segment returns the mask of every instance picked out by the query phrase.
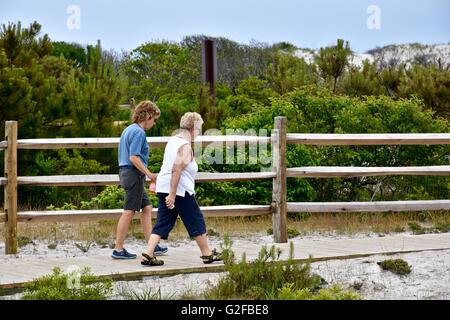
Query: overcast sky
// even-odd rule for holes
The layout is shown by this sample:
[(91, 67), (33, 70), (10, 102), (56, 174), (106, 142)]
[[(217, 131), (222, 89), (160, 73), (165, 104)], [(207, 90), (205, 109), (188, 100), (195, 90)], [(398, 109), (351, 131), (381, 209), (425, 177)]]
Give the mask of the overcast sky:
[(337, 38), (349, 39), (352, 50), (362, 52), (383, 45), (417, 42), (425, 44), (450, 43), (450, 0), (412, 0), (408, 1), (390, 0), (305, 0), (225, 0), (221, 1), (207, 0), (129, 0), (125, 1), (87, 0), (43, 0), (35, 1), (13, 0), (0, 0), (0, 23), (22, 21), (24, 27), (36, 19), (43, 27), (43, 32), (48, 33), (51, 39), (86, 44), (94, 44), (99, 38), (104, 49), (130, 50), (147, 41), (162, 40), (180, 41), (186, 35), (203, 34), (211, 36), (222, 36), (243, 43), (248, 43), (253, 40), (269, 43), (284, 41), (290, 42), (299, 47), (317, 48), (335, 43)]

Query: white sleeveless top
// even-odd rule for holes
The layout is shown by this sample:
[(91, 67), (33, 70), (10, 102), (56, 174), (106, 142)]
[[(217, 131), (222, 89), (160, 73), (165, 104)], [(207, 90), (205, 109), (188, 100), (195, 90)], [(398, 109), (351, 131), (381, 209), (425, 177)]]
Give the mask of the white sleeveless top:
[[(190, 143), (186, 140), (177, 136), (173, 136), (166, 145), (164, 154), (163, 163), (156, 182), (156, 193), (170, 193), (170, 185), (172, 174), (172, 169), (176, 159), (179, 148), (184, 145)], [(195, 194), (195, 177), (198, 171), (198, 166), (194, 158), (181, 173), (180, 179), (177, 188), (176, 195), (184, 197), (186, 191), (191, 195)]]

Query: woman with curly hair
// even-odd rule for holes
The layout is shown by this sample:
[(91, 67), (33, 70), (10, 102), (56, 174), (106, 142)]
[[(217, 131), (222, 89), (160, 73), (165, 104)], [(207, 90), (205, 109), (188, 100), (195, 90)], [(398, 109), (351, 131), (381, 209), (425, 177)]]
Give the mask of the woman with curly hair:
[[(151, 129), (155, 124), (160, 115), (160, 110), (152, 101), (143, 101), (134, 108), (132, 115), (132, 124), (125, 128), (120, 137), (118, 157), (120, 184), (125, 191), (124, 210), (118, 222), (115, 247), (112, 254), (112, 258), (117, 259), (135, 259), (137, 255), (127, 251), (124, 247), (124, 241), (128, 232), (129, 226), (135, 212), (142, 211), (141, 216), (141, 224), (147, 243), (150, 237), (152, 228), (151, 219), (152, 206), (145, 190), (146, 177), (150, 183), (156, 179), (157, 175), (152, 173), (148, 170), (149, 146), (146, 139), (146, 135), (145, 131)], [(155, 250), (155, 254), (162, 254), (167, 252), (167, 248), (162, 248), (158, 244)]]

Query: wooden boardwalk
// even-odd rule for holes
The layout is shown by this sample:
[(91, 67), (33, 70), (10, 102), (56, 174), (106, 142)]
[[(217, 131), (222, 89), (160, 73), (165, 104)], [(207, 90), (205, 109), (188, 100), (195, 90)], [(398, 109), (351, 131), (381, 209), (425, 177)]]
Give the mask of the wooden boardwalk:
[[(182, 273), (207, 272), (216, 272), (224, 270), (224, 264), (216, 263), (209, 265), (204, 265), (199, 258), (198, 249), (180, 247), (182, 248), (170, 248), (169, 254), (161, 257), (165, 262), (165, 266), (153, 267), (145, 267), (140, 265), (140, 259), (132, 260), (113, 260), (109, 256), (99, 255), (54, 259), (22, 258), (15, 260), (6, 259), (5, 256), (0, 257), (0, 288), (4, 291), (21, 288), (26, 283), (37, 277), (51, 273), (53, 267), (60, 267), (63, 271), (75, 267), (89, 267), (94, 274), (103, 277), (111, 278), (115, 280), (128, 280), (137, 279), (147, 276), (161, 276), (174, 275)], [(312, 256), (312, 261), (318, 261), (336, 259), (347, 259), (379, 254), (403, 253), (430, 250), (437, 250), (450, 249), (450, 233), (442, 234), (408, 235), (395, 235), (376, 238), (358, 239), (324, 240), (317, 241), (307, 240), (298, 240), (294, 242), (294, 260), (301, 262)], [(261, 248), (262, 244), (249, 244), (232, 248), (239, 259), (245, 251), (249, 260), (256, 257)], [(289, 252), (289, 243), (275, 245), (282, 250), (281, 260), (286, 260)]]

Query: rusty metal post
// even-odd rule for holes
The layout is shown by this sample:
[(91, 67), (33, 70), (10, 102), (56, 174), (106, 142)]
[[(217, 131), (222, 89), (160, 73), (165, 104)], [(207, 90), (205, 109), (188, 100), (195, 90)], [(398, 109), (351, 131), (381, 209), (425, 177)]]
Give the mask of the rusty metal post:
[(217, 51), (215, 42), (213, 40), (205, 39), (202, 43), (202, 79), (205, 84), (209, 84), (209, 92), (211, 100), (212, 105), (215, 105), (215, 85), (217, 78)]

